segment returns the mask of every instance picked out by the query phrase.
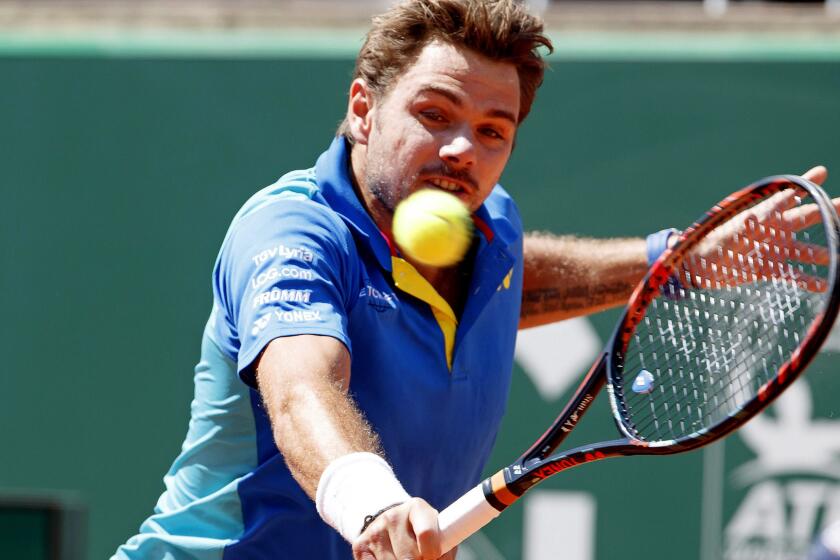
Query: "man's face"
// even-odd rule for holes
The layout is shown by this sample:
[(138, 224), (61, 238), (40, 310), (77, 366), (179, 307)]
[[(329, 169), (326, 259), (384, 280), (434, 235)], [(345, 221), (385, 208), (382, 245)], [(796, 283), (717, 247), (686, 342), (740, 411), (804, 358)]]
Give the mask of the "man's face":
[(520, 97), (518, 74), (512, 64), (494, 61), (474, 52), (434, 40), (424, 47), (415, 63), (409, 67), (385, 95), (374, 104), (365, 165), (365, 186), (386, 209), (393, 211), (397, 203), (413, 192), (423, 188), (434, 188), (452, 192), (474, 211), (482, 204), (498, 181), (511, 153), (517, 125)]

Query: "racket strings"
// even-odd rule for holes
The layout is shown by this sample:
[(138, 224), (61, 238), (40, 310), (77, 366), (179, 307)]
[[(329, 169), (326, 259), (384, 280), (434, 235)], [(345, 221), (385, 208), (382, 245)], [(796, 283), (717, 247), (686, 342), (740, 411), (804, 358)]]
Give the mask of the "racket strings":
[[(745, 352), (743, 361), (738, 359), (740, 351), (757, 344), (765, 355), (777, 353), (780, 359), (784, 357), (782, 345), (774, 345), (772, 338), (766, 338), (764, 343), (740, 332), (743, 328), (735, 316), (726, 330), (710, 328), (698, 330), (703, 339), (699, 346), (700, 351), (694, 360), (678, 360), (675, 367), (666, 350), (663, 357), (668, 366), (665, 373), (674, 378), (675, 368), (679, 376), (678, 383), (672, 385), (670, 394), (665, 395), (665, 401), (662, 407), (669, 413), (665, 419), (667, 430), (659, 425), (660, 418), (656, 414), (656, 407), (651, 407), (652, 413), (646, 425), (645, 418), (636, 418), (635, 422), (641, 433), (648, 431), (652, 422), (656, 429), (655, 433), (658, 439), (667, 439), (666, 436), (681, 437), (690, 427), (694, 431), (701, 430), (704, 425), (713, 425), (717, 419), (711, 412), (727, 405), (730, 410), (735, 410), (752, 399), (762, 385), (771, 379), (775, 372), (768, 369), (766, 357), (761, 360), (754, 354)], [(718, 340), (716, 345), (709, 342), (712, 337)], [(687, 376), (691, 382), (690, 386), (684, 382)]]
[[(660, 393), (651, 395), (651, 415), (637, 414), (633, 419), (640, 433), (646, 433), (653, 426), (658, 439), (669, 439), (675, 436), (675, 424), (679, 425), (682, 432), (686, 431), (686, 421), (693, 427), (711, 420), (702, 412), (721, 407), (724, 399), (729, 398), (726, 392), (733, 393), (735, 398), (749, 393), (742, 376), (737, 374), (738, 370), (748, 364), (740, 363), (737, 359), (738, 348), (745, 342), (742, 335), (727, 338), (721, 346), (710, 345), (705, 339), (692, 345), (700, 351), (695, 352), (684, 345), (673, 357), (666, 351), (660, 353), (666, 366), (662, 368), (670, 378), (678, 377), (677, 382), (670, 385), (670, 393), (665, 393), (667, 387), (660, 385)], [(660, 416), (654, 403), (658, 404), (668, 413), (662, 423), (667, 429), (660, 425)], [(727, 368), (736, 372), (731, 381), (720, 373)], [(701, 330), (695, 338), (706, 338)], [(720, 331), (713, 335), (722, 338)]]
[[(647, 433), (652, 422), (656, 429), (655, 434), (658, 439), (678, 438), (690, 431), (699, 431), (706, 425), (713, 425), (717, 419), (713, 412), (729, 404), (730, 409), (737, 409), (738, 405), (748, 402), (761, 386), (772, 377), (766, 358), (760, 361), (752, 357), (751, 362), (736, 362), (736, 347), (741, 342), (736, 339), (725, 341), (730, 347), (719, 350), (703, 341), (699, 350), (708, 354), (707, 358), (664, 368), (664, 373), (673, 379), (677, 375), (677, 382), (671, 384), (669, 393), (661, 386), (659, 395), (652, 394), (650, 410), (646, 423), (644, 417), (633, 419), (640, 434)], [(661, 408), (665, 411), (665, 419), (656, 410)], [(766, 354), (772, 354), (772, 346), (768, 344)], [(696, 370), (705, 370), (706, 374), (694, 374)], [(760, 375), (748, 375), (753, 370)], [(663, 372), (657, 368), (657, 374), (661, 376)], [(690, 378), (690, 385), (685, 382), (686, 378)]]
[(678, 288), (651, 301), (624, 354), (621, 372), (613, 381), (621, 421), (633, 436), (645, 441), (665, 441), (679, 439), (707, 430), (734, 415), (755, 399), (761, 387), (772, 380), (805, 338), (810, 325), (825, 306), (827, 237), (822, 222), (814, 223), (811, 201), (788, 191), (772, 195), (730, 219), (703, 240), (677, 268)]

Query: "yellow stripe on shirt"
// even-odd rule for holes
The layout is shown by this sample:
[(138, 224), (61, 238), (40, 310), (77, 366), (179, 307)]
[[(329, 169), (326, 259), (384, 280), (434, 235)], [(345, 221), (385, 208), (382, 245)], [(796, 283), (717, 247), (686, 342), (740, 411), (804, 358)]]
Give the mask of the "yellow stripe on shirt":
[(457, 317), (449, 304), (421, 274), (410, 263), (399, 257), (392, 256), (392, 268), (395, 285), (401, 290), (429, 304), (444, 337), (447, 366), (451, 371), (454, 351), (455, 334), (458, 324)]

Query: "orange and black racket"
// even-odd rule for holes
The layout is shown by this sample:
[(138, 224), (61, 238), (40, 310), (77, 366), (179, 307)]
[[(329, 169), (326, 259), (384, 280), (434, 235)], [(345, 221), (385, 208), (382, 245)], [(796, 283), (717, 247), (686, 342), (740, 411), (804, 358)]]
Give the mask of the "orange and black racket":
[[(681, 234), (677, 243), (662, 254), (633, 293), (609, 343), (572, 398), (548, 430), (516, 461), (488, 478), (440, 513), (439, 521), (446, 552), (488, 523), (540, 481), (572, 467), (614, 456), (675, 454), (697, 448), (726, 436), (764, 409), (801, 374), (826, 338), (837, 316), (840, 294), (837, 283), (839, 219), (831, 201), (820, 187), (797, 176), (775, 176), (760, 181), (722, 200)], [(555, 452), (605, 386), (618, 431), (616, 439), (559, 452)]]

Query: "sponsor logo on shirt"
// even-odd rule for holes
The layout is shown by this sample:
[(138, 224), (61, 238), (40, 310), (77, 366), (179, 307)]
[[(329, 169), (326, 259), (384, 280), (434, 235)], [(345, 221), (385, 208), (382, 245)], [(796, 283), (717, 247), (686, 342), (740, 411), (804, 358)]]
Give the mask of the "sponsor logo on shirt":
[(252, 336), (256, 336), (265, 329), (273, 318), (278, 322), (285, 323), (318, 322), (321, 320), (321, 310), (298, 310), (286, 311), (275, 309), (257, 319), (254, 323), (251, 332)]
[(272, 267), (267, 270), (251, 278), (250, 282), (252, 289), (257, 289), (275, 280), (282, 279), (291, 279), (310, 280), (314, 279), (314, 273), (310, 270), (302, 269), (295, 267)]
[(298, 310), (288, 311), (274, 310), (273, 312), (276, 319), (280, 322), (291, 323), (320, 321), (320, 310)]
[(291, 302), (310, 303), (311, 290), (281, 289), (275, 287), (268, 291), (266, 291), (254, 296), (252, 308), (256, 308), (270, 303), (281, 302)]
[(512, 267), (504, 278), (501, 284), (497, 287), (497, 291), (505, 290), (509, 289), (512, 277), (513, 271)]
[(359, 293), (359, 298), (366, 298), (368, 304), (376, 310), (380, 312), (396, 309), (396, 305), (397, 299), (395, 294), (381, 291), (370, 285), (365, 285)]
[(255, 321), (251, 332), (252, 336), (257, 336), (261, 331), (265, 329), (269, 322), (271, 318), (271, 314), (267, 314), (262, 316)]
[(281, 244), (262, 251), (252, 257), (255, 266), (259, 266), (267, 261), (276, 257), (287, 259), (298, 259), (308, 263), (313, 262), (314, 256), (312, 252), (306, 249), (297, 247), (289, 247)]

